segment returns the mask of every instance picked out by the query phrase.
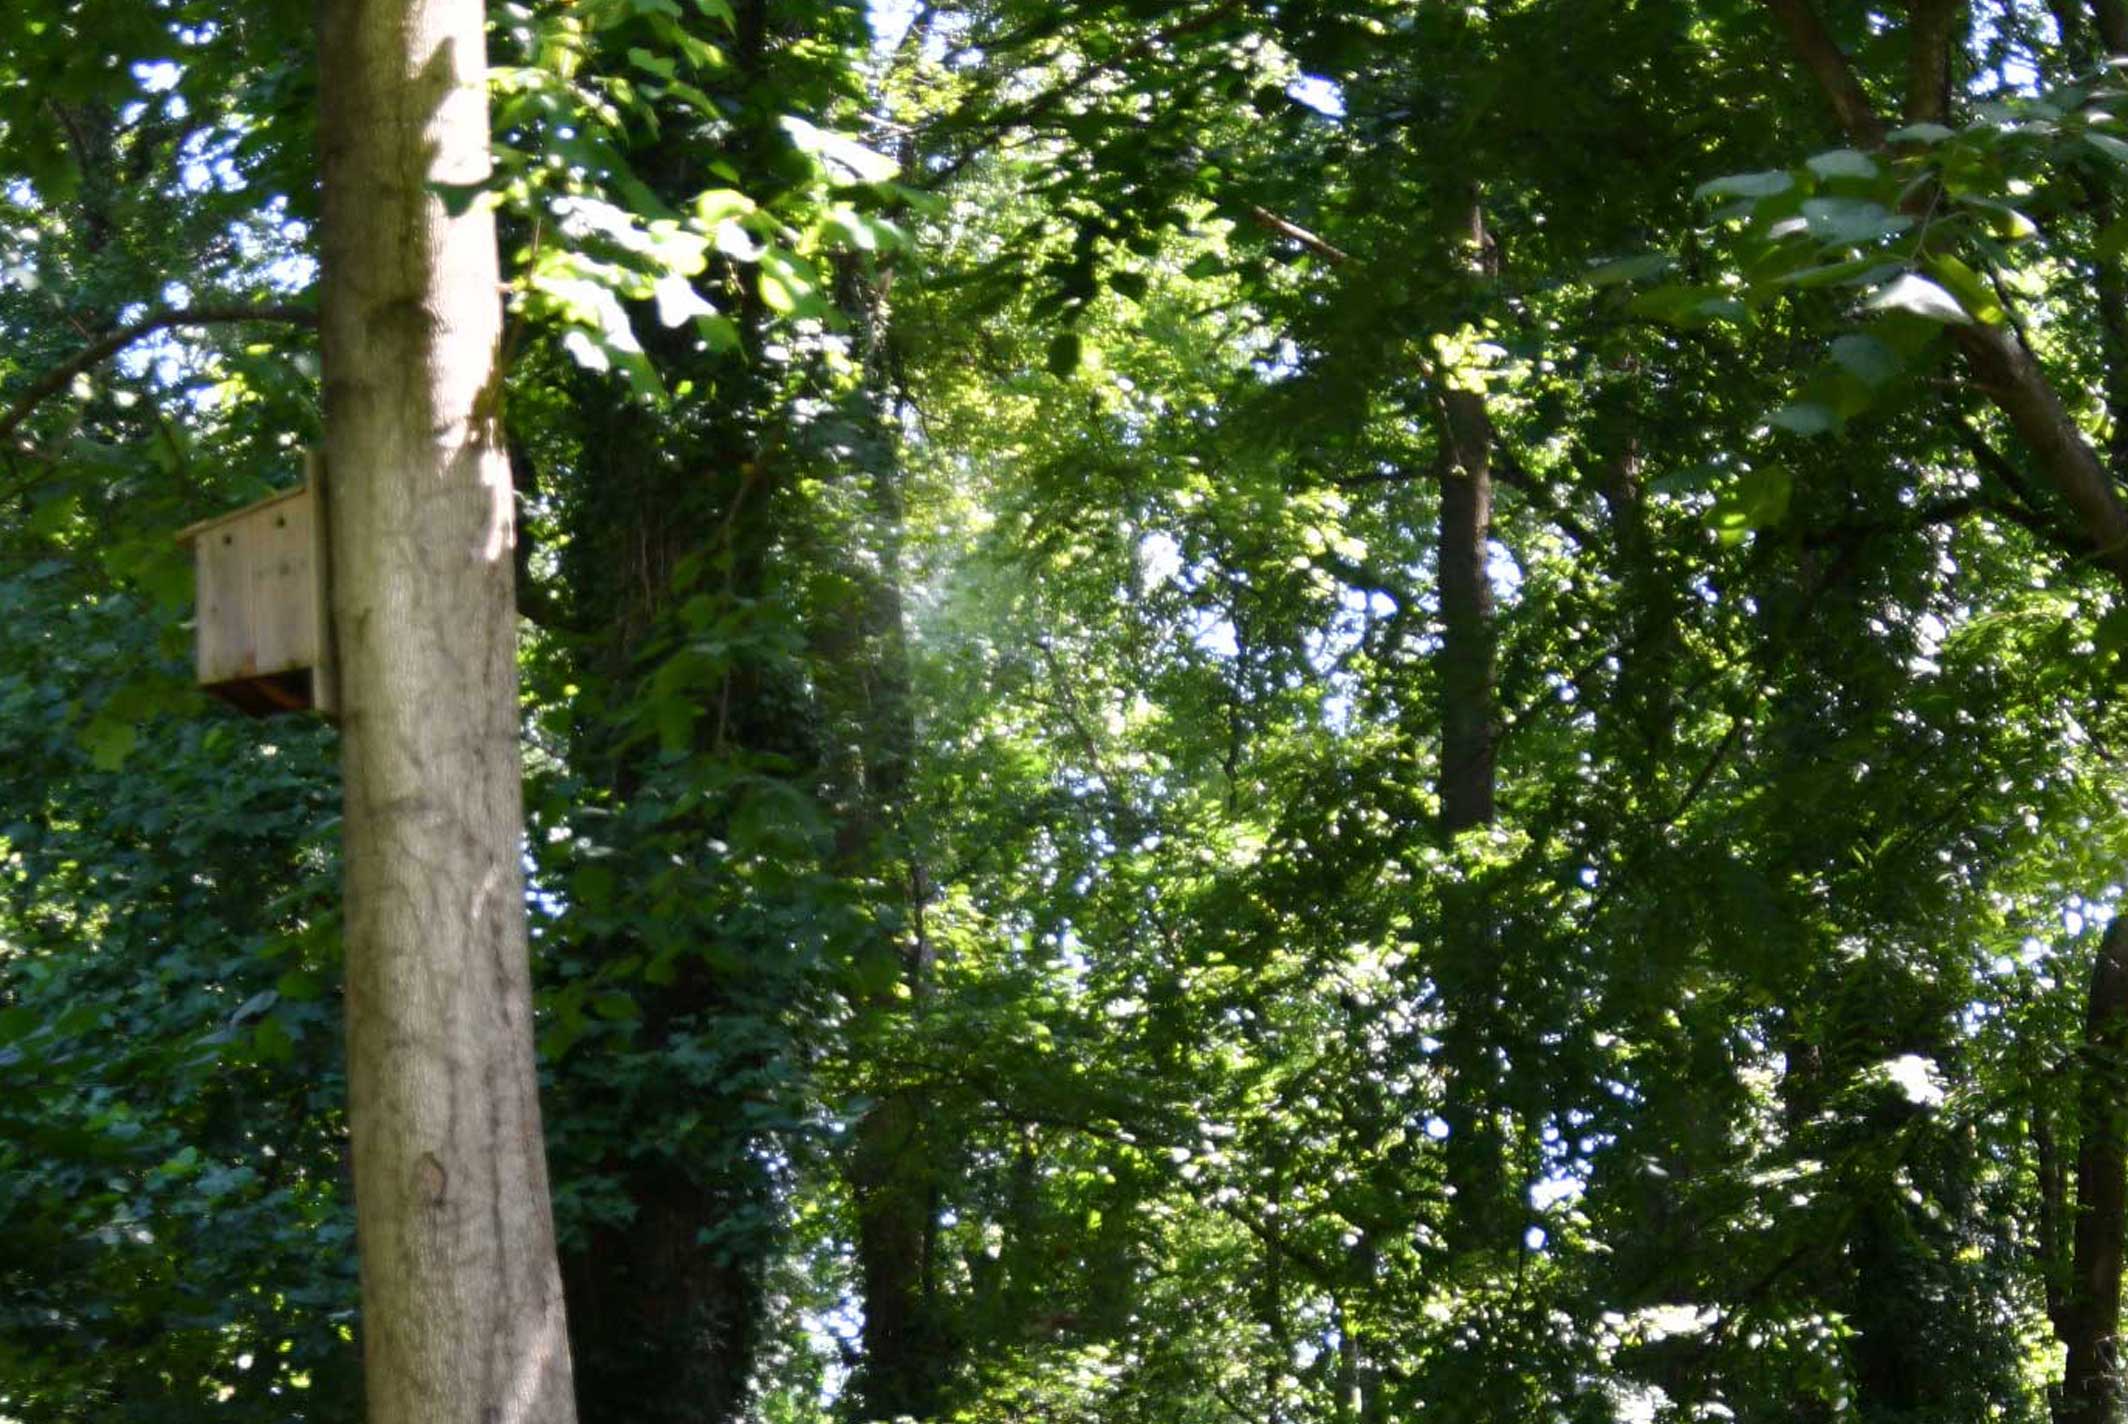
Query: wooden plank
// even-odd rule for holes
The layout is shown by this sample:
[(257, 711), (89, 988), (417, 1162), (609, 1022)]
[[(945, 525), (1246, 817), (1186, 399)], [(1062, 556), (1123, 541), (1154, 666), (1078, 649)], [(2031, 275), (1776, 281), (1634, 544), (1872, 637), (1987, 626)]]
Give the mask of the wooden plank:
[(307, 497), (282, 501), (258, 508), (245, 526), (249, 539), (252, 623), (255, 648), (254, 673), (264, 675), (313, 666), (316, 659), (316, 584), (313, 559), (311, 503)]
[(336, 721), (338, 716), (337, 649), (332, 626), (331, 536), (329, 490), (322, 451), (306, 451), (305, 466), (306, 486), (311, 494), (314, 589), (313, 597), (316, 657), (311, 676), (312, 701), (316, 710)]
[(247, 554), (249, 538), (242, 522), (226, 522), (194, 539), (197, 586), (196, 635), (198, 681), (207, 685), (252, 675), (256, 668), (257, 652), (253, 636), (250, 606), (252, 593)]
[(244, 521), (257, 512), (279, 502), (304, 497), (308, 492), (308, 486), (298, 485), (271, 495), (250, 505), (196, 522), (178, 531), (174, 537), (178, 543), (194, 543), (206, 533), (231, 523)]

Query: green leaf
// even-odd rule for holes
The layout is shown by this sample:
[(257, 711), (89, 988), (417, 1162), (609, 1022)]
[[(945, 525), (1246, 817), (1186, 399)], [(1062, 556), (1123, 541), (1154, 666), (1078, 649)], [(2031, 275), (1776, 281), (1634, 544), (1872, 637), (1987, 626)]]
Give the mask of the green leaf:
[(275, 1062), (287, 1062), (293, 1059), (294, 1041), (279, 1016), (269, 1015), (259, 1021), (252, 1035), (255, 1050), (264, 1060)]
[(770, 310), (783, 315), (794, 313), (798, 308), (800, 297), (782, 275), (764, 269), (758, 274), (757, 281), (758, 290), (763, 302)]
[(326, 982), (322, 976), (308, 971), (296, 970), (283, 974), (276, 982), (275, 992), (284, 1000), (295, 1002), (309, 1002), (322, 998), (326, 990)]
[(2118, 163), (2128, 167), (2128, 143), (2111, 135), (2093, 131), (2086, 131), (2083, 136), (2086, 142), (2108, 158)]
[(853, 181), (865, 184), (881, 183), (893, 179), (900, 171), (900, 165), (894, 160), (878, 153), (851, 139), (820, 128), (801, 118), (786, 116), (779, 121), (795, 145), (803, 151), (826, 159)]
[(711, 352), (728, 352), (738, 350), (742, 344), (742, 336), (738, 327), (730, 318), (720, 315), (699, 316), (694, 323), (696, 331)]
[(1866, 154), (1852, 149), (1839, 149), (1815, 155), (1806, 160), (1806, 166), (1820, 178), (1872, 179), (1878, 176), (1879, 170), (1875, 160)]
[(1739, 537), (1745, 532), (1773, 527), (1785, 519), (1792, 493), (1792, 477), (1783, 469), (1754, 470), (1743, 474), (1719, 500), (1710, 515), (1711, 522), (1725, 538)]
[(1719, 197), (1763, 198), (1785, 193), (1796, 185), (1793, 175), (1781, 169), (1721, 176), (1703, 183), (1695, 190), (1695, 197), (1704, 199)]
[(1082, 365), (1084, 354), (1083, 340), (1077, 332), (1067, 331), (1058, 334), (1050, 343), (1047, 356), (1047, 367), (1050, 373), (1061, 378), (1067, 378), (1078, 372)]
[(629, 994), (617, 991), (601, 994), (592, 1001), (591, 1007), (594, 1014), (607, 1021), (623, 1021), (638, 1018), (641, 1011), (636, 999)]
[(604, 914), (611, 908), (617, 881), (612, 870), (600, 864), (593, 863), (579, 866), (572, 875), (570, 897), (576, 905), (593, 914)]
[(1881, 254), (1873, 254), (1836, 263), (1810, 266), (1767, 279), (1778, 285), (1807, 289), (1846, 284), (1861, 285), (1887, 277), (1902, 269), (1898, 264), (1886, 262)]
[(714, 306), (704, 299), (687, 279), (677, 273), (669, 273), (655, 281), (653, 289), (653, 298), (660, 323), (667, 327), (677, 327), (697, 317), (717, 315)]
[(1869, 200), (1841, 197), (1820, 197), (1807, 200), (1801, 206), (1802, 221), (1812, 235), (1829, 244), (1846, 245), (1870, 241), (1900, 232), (1911, 226), (1913, 219), (1903, 214), (1895, 214), (1880, 204)]
[(35, 505), (27, 522), (29, 532), (36, 537), (49, 538), (59, 535), (72, 521), (80, 503), (80, 494), (69, 490), (57, 493), (43, 499)]
[(240, 1023), (267, 1013), (279, 1000), (278, 990), (265, 990), (253, 995), (240, 1006), (232, 1016), (232, 1021)]
[(1648, 253), (1602, 263), (1589, 270), (1584, 279), (1594, 286), (1601, 287), (1643, 280), (1664, 274), (1676, 265), (1676, 259), (1669, 254), (1659, 253)]
[(1944, 254), (1930, 258), (1927, 264), (1931, 273), (1950, 291), (1965, 312), (1982, 323), (1993, 326), (2001, 325), (2008, 319), (1992, 288), (1980, 275), (1955, 256)]
[(744, 194), (731, 188), (708, 189), (695, 197), (692, 204), (696, 220), (704, 230), (714, 231), (730, 220), (756, 212), (756, 204)]
[(1960, 200), (1965, 206), (1979, 210), (1986, 217), (1989, 235), (2003, 241), (2018, 243), (2038, 234), (2037, 224), (2025, 214), (2006, 203), (1985, 197), (1969, 196)]
[(1716, 465), (1703, 462), (1663, 474), (1650, 481), (1649, 487), (1653, 492), (1669, 495), (1696, 493), (1711, 489), (1725, 477), (1725, 471)]
[(1931, 145), (1956, 137), (1955, 131), (1939, 123), (1923, 122), (1892, 129), (1886, 136), (1887, 140), (1894, 143), (1913, 143)]
[(1839, 421), (1836, 412), (1825, 406), (1809, 402), (1797, 402), (1781, 408), (1768, 417), (1770, 424), (1797, 434), (1808, 436), (1830, 433), (1838, 427)]
[(466, 183), (431, 182), (428, 187), (441, 201), (448, 215), (454, 218), (463, 216), (484, 193), (491, 191), (493, 185), (488, 181), (484, 180), (480, 182)]
[(630, 47), (627, 51), (628, 60), (637, 67), (670, 82), (676, 77), (676, 63), (671, 58), (655, 54), (641, 47)]
[(122, 768), (138, 740), (137, 730), (131, 722), (99, 715), (80, 732), (80, 741), (98, 770), (114, 772)]

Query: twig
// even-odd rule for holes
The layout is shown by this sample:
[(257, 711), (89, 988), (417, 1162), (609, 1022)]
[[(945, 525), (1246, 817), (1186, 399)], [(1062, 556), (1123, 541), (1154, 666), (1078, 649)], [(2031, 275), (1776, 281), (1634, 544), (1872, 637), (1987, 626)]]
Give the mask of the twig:
[(1312, 232), (1258, 204), (1250, 204), (1247, 210), (1250, 217), (1258, 226), (1295, 242), (1307, 250), (1322, 257), (1333, 265), (1341, 265), (1350, 259), (1350, 254)]

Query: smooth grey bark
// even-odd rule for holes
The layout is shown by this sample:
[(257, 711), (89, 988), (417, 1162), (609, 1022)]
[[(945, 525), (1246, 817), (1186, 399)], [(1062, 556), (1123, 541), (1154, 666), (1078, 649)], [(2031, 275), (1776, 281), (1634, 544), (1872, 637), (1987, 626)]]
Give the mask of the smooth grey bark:
[(575, 1415), (537, 1096), (522, 877), (510, 476), (495, 417), (500, 316), (494, 224), (479, 205), (452, 219), (428, 185), (482, 179), (488, 166), (482, 7), (476, 0), (321, 0), (322, 334), (335, 618), (342, 675), (350, 1113), (361, 1268), (367, 1415), (372, 1424), (569, 1424)]

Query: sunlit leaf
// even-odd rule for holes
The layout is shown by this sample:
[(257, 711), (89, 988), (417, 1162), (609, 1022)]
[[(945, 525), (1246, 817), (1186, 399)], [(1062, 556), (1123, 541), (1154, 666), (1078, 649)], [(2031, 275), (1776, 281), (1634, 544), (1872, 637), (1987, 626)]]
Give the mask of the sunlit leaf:
[(1893, 280), (1872, 297), (1867, 305), (1872, 309), (1901, 311), (1933, 321), (1950, 324), (1971, 324), (1973, 319), (1952, 295), (1936, 283), (1910, 271)]
[(1718, 197), (1762, 198), (1786, 193), (1796, 185), (1793, 175), (1782, 169), (1722, 176), (1703, 183), (1695, 190), (1695, 196), (1704, 199)]

